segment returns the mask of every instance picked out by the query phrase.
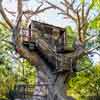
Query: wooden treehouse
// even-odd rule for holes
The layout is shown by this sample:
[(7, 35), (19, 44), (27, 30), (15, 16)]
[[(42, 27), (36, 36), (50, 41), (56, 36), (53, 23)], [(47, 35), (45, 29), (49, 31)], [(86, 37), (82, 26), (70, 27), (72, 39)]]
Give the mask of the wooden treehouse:
[[(65, 81), (69, 78), (70, 74), (71, 73), (75, 71), (73, 66), (75, 66), (75, 65), (72, 59), (72, 55), (74, 55), (75, 50), (71, 47), (69, 47), (68, 37), (66, 32), (65, 29), (57, 26), (51, 25), (48, 24), (35, 21), (33, 21), (29, 24), (28, 29), (24, 28), (21, 28), (19, 38), (20, 36), (20, 42), (18, 39), (17, 42), (22, 44), (19, 45), (19, 52), (22, 57), (26, 57), (27, 60), (33, 64), (35, 64), (37, 70), (38, 80), (34, 91), (36, 91), (34, 95), (39, 95), (37, 91), (37, 87), (40, 91), (40, 88), (44, 88), (48, 91), (47, 94), (46, 93), (48, 99), (43, 99), (44, 100), (66, 100), (65, 91)], [(49, 84), (46, 86), (38, 87), (41, 82), (44, 84)], [(43, 94), (42, 90), (40, 94), (40, 95)], [(73, 99), (68, 99), (67, 97), (67, 100), (71, 100)], [(18, 50), (18, 47), (15, 49)], [(44, 97), (46, 96), (41, 95)], [(41, 99), (39, 99), (39, 100), (43, 100)], [(41, 74), (42, 72), (42, 76)], [(35, 100), (34, 98), (33, 100)], [(23, 56), (24, 55), (26, 56)], [(57, 99), (58, 98), (60, 99)]]
[[(23, 46), (27, 48), (30, 52), (35, 51), (43, 58), (46, 63), (50, 65), (51, 70), (55, 71), (54, 72), (58, 71), (56, 72), (61, 72), (66, 71), (71, 69), (67, 67), (68, 63), (68, 60), (66, 63), (66, 59), (67, 61), (69, 56), (70, 58), (70, 56), (74, 51), (74, 49), (73, 48), (69, 48), (67, 43), (67, 34), (65, 33), (65, 29), (60, 27), (44, 23), (43, 23), (36, 21), (32, 21), (28, 28), (29, 29), (26, 29), (22, 28), (21, 33), (23, 42)], [(59, 67), (60, 65), (60, 69)]]

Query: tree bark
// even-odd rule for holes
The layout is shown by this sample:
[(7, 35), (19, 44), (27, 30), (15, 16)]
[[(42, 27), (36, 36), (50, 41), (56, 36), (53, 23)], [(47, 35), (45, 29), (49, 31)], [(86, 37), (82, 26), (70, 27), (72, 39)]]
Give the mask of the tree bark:
[[(35, 88), (35, 93), (37, 91), (36, 88), (38, 88), (39, 83), (40, 84), (45, 84), (39, 88), (42, 88), (40, 89), (42, 93), (41, 94), (40, 92), (41, 98), (38, 100), (75, 100), (71, 97), (68, 97), (66, 94), (66, 90), (67, 92), (66, 88), (65, 79), (67, 74), (68, 76), (68, 73), (64, 73), (60, 74), (57, 76), (51, 72), (48, 68), (48, 66), (44, 64), (43, 67), (45, 68), (42, 70), (37, 69), (38, 76), (37, 79), (38, 77), (37, 86)], [(43, 89), (45, 86), (45, 91), (47, 91), (47, 93), (43, 93), (44, 92)], [(34, 98), (37, 100), (39, 99)], [(39, 92), (36, 93), (39, 94)], [(42, 67), (41, 65), (40, 67)], [(44, 95), (44, 99), (43, 97)], [(38, 96), (37, 98), (39, 98)]]

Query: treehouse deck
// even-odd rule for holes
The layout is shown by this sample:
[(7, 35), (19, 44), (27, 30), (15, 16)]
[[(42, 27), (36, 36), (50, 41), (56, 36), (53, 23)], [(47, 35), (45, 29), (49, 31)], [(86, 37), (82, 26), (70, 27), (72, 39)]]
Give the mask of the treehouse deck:
[(42, 59), (44, 59), (47, 64), (50, 65), (51, 69), (54, 71), (56, 70), (54, 69), (59, 69), (59, 66), (62, 66), (60, 70), (58, 72), (71, 70), (65, 65), (69, 65), (66, 62), (67, 59), (68, 61), (68, 55), (72, 54), (74, 50), (75, 49), (67, 47), (68, 44), (67, 43), (66, 37), (67, 37), (65, 33), (65, 29), (57, 26), (51, 25), (48, 24), (35, 21), (32, 21), (30, 25), (29, 24), (29, 28), (28, 30), (24, 29), (21, 30), (21, 33), (23, 37), (23, 43), (24, 47), (28, 48), (28, 49), (30, 52), (35, 51), (40, 55)]

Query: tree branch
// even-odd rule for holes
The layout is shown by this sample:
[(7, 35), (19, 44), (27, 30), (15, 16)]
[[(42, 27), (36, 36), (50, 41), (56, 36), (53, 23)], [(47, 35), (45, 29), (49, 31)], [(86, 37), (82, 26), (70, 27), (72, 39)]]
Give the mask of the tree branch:
[(85, 18), (84, 13), (85, 8), (84, 10), (85, 6), (84, 8), (85, 5), (83, 1), (82, 6), (82, 21), (84, 25), (84, 16)]
[(22, 0), (17, 0), (17, 13), (18, 11), (16, 22), (16, 30), (18, 30), (20, 26), (23, 13), (22, 8)]
[(14, 46), (13, 42), (3, 39), (1, 40), (3, 41), (13, 46)]
[(66, 8), (71, 10), (74, 14), (77, 14), (76, 10), (73, 8), (73, 3), (74, 5), (75, 0), (74, 0), (70, 3), (66, 0), (66, 2), (65, 3), (61, 1), (61, 4), (65, 6)]
[(86, 25), (89, 25), (88, 21), (84, 21), (84, 24), (83, 22), (80, 28), (80, 30), (84, 29)]
[[(46, 0), (43, 0), (53, 8), (58, 10), (62, 12), (57, 14), (62, 14), (67, 16), (76, 22), (76, 18), (74, 17), (76, 13), (75, 10), (71, 7), (71, 3), (70, 5), (66, 4), (65, 4), (62, 2), (61, 2), (67, 9), (68, 7), (67, 12), (63, 9), (56, 5)], [(74, 11), (74, 15), (73, 17), (70, 13), (69, 15), (68, 9), (70, 9), (73, 13)]]
[(23, 14), (28, 14), (35, 15), (43, 12), (47, 10), (53, 8), (51, 7), (52, 6), (41, 9), (37, 11), (38, 10), (34, 11), (30, 10), (23, 11)]
[(91, 7), (89, 6), (86, 12), (86, 18), (88, 18), (90, 11)]
[(75, 72), (80, 72), (85, 71), (90, 69), (93, 64), (91, 62), (91, 65), (78, 71)]
[(38, 12), (43, 5), (43, 2), (41, 2), (41, 4), (36, 8), (35, 12)]
[(10, 11), (6, 8), (5, 7), (5, 11), (13, 16), (15, 16), (16, 12)]
[(11, 29), (13, 28), (13, 26), (11, 22), (5, 13), (3, 8), (2, 5), (2, 0), (0, 2), (0, 12), (2, 16)]
[(94, 35), (86, 39), (85, 42), (86, 42), (97, 36), (97, 35), (98, 34)]
[(44, 0), (45, 2), (55, 9), (57, 9), (61, 11), (61, 12), (65, 12), (63, 9), (52, 3), (46, 0)]
[(67, 12), (68, 13), (66, 13), (60, 12), (62, 13), (57, 13), (60, 14), (65, 15), (72, 19), (73, 21), (77, 22), (77, 19), (73, 16)]
[(80, 27), (81, 25), (80, 20), (80, 16), (78, 10), (77, 12), (77, 17), (78, 21), (77, 19), (78, 27), (79, 40), (81, 41), (81, 33), (80, 30), (81, 32)]
[(0, 24), (7, 29), (9, 29), (9, 28), (5, 23), (0, 21)]
[(91, 52), (98, 55), (99, 57), (100, 55), (100, 53), (96, 52)]
[(89, 53), (90, 53), (95, 50), (99, 48), (100, 48), (100, 44), (99, 46), (95, 46), (97, 47), (91, 49), (86, 52)]

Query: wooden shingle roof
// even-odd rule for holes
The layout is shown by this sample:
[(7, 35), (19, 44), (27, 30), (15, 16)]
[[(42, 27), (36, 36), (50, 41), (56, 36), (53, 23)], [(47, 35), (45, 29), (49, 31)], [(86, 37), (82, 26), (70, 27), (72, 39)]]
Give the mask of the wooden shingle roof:
[(65, 28), (64, 28), (57, 26), (46, 23), (41, 22), (33, 20), (32, 19), (32, 24), (33, 24), (37, 27), (41, 27), (51, 29), (49, 28), (54, 29), (54, 28), (60, 30), (61, 31), (65, 31)]

